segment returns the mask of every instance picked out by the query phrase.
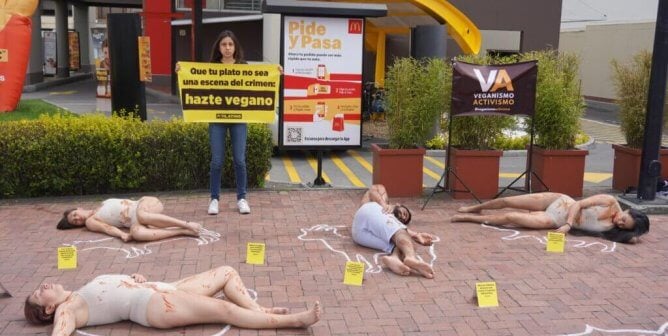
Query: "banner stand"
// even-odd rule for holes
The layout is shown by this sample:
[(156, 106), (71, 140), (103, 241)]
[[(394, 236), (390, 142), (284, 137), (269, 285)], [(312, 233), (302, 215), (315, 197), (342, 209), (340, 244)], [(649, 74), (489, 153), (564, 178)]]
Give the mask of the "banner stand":
[(12, 296), (6, 288), (0, 282), (0, 298), (12, 297)]
[[(494, 199), (498, 198), (501, 195), (507, 190), (512, 190), (527, 193), (533, 193), (532, 182), (532, 177), (536, 178), (544, 188), (545, 191), (549, 191), (549, 188), (536, 173), (532, 170), (532, 157), (534, 142), (534, 124), (532, 120), (532, 123), (529, 148), (527, 150), (527, 166), (526, 170), (494, 196)], [(526, 177), (525, 184), (524, 188), (520, 188), (512, 187), (516, 182), (522, 178), (522, 177)]]
[[(435, 193), (440, 192), (466, 192), (472, 195), (478, 203), (483, 203), (456, 173), (455, 169), (451, 165), (451, 151), (452, 119), (457, 116), (490, 115), (525, 115), (532, 118), (530, 134), (530, 143), (528, 148), (526, 170), (494, 196), (494, 200), (509, 189), (528, 193), (532, 193), (532, 178), (536, 177), (537, 181), (549, 192), (548, 187), (532, 169), (532, 157), (535, 128), (533, 121), (535, 109), (535, 91), (537, 79), (537, 60), (511, 64), (495, 65), (479, 65), (453, 60), (452, 65), (453, 70), (452, 81), (452, 98), (449, 118), (446, 166), (442, 175), (422, 207), (424, 209)], [(451, 185), (450, 174), (461, 183), (465, 190), (454, 190)], [(525, 188), (518, 188), (512, 187), (521, 177), (525, 177)]]
[[(423, 205), (421, 210), (423, 210), (436, 192), (446, 192), (450, 193), (455, 192), (467, 192), (471, 194), (475, 199), (478, 203), (482, 203), (481, 201), (472, 191), (465, 183), (456, 173), (456, 172), (450, 165), (451, 144), (450, 142), (452, 130), (452, 117), (453, 119), (452, 112), (448, 120), (448, 144), (446, 150), (446, 166), (442, 175), (437, 183), (433, 188), (432, 192)], [(450, 173), (454, 177), (464, 186), (465, 190), (456, 190), (451, 188), (450, 181)], [(443, 186), (440, 182), (444, 182)]]

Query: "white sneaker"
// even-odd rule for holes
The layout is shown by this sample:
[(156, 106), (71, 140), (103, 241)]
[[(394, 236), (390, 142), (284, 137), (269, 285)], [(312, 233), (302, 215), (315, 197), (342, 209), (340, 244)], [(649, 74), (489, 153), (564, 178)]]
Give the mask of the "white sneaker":
[(211, 215), (217, 215), (219, 212), (219, 203), (217, 199), (212, 199), (210, 202), (208, 209), (208, 214)]
[(249, 214), (251, 211), (248, 202), (244, 199), (240, 199), (237, 203), (238, 208), (240, 213), (243, 214)]

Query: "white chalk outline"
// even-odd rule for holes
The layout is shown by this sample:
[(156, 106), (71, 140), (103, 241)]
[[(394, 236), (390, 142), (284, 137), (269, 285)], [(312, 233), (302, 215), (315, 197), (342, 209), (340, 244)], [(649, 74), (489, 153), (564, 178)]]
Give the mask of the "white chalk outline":
[[(483, 224), (481, 224), (482, 227), (495, 229), (499, 231), (512, 232), (510, 235), (505, 236), (500, 239), (505, 240), (514, 240), (526, 238), (532, 238), (536, 240), (541, 244), (546, 245), (547, 241), (546, 237), (539, 237), (532, 235), (526, 234), (522, 235), (520, 231), (516, 230)], [(569, 238), (565, 240), (568, 242), (576, 242), (572, 247), (579, 248), (585, 248), (596, 245), (602, 245), (600, 252), (606, 253), (610, 253), (615, 251), (617, 245), (616, 242), (610, 242), (613, 244), (609, 247), (607, 244), (599, 242), (588, 242), (583, 240), (577, 239)]]
[[(174, 241), (185, 239), (189, 239), (197, 241), (198, 246), (209, 244), (220, 240), (221, 235), (220, 233), (202, 228), (200, 231), (200, 237), (186, 237), (186, 236), (152, 242), (145, 244), (139, 248), (132, 246), (128, 248), (104, 246), (95, 246), (81, 249), (79, 252), (98, 249), (106, 249), (120, 251), (124, 252), (126, 255), (126, 259), (131, 259), (145, 255), (152, 254), (153, 251), (148, 247), (152, 245), (158, 245)], [(66, 246), (76, 246), (82, 244), (92, 244), (117, 239), (110, 237), (96, 240), (79, 240), (75, 241), (70, 244), (62, 244)]]
[(593, 331), (600, 332), (613, 333), (636, 334), (661, 335), (667, 335), (666, 329), (668, 329), (668, 321), (661, 326), (661, 327), (656, 330), (627, 329), (604, 329), (592, 326), (587, 324), (584, 331), (580, 333), (570, 334), (564, 334), (561, 336), (577, 336), (590, 335)]
[[(210, 336), (221, 336), (228, 332), (231, 328), (231, 325), (227, 324), (218, 332)], [(256, 291), (252, 289), (247, 289), (248, 292), (251, 297), (252, 300), (257, 301), (258, 296)], [(76, 332), (77, 333), (84, 336), (102, 336), (100, 335), (85, 332), (77, 329)], [(216, 298), (220, 299), (224, 299), (226, 297), (222, 294), (216, 297)]]
[[(346, 239), (350, 239), (352, 238), (338, 233), (338, 228), (345, 228), (348, 226), (332, 226), (325, 224), (320, 224), (307, 228), (300, 228), (302, 234), (297, 237), (299, 240), (306, 241), (321, 241), (328, 249), (345, 257), (347, 261), (353, 261), (345, 251), (338, 250), (334, 248), (323, 238), (315, 238), (311, 239), (303, 238), (310, 233), (308, 232), (319, 231), (329, 232), (339, 237)], [(367, 260), (368, 259), (359, 253), (355, 253), (355, 260), (358, 262), (362, 262), (366, 264), (365, 273), (370, 273), (375, 274), (383, 271), (378, 259), (382, 256), (389, 254), (381, 251), (373, 255), (373, 264)], [(429, 246), (429, 253), (431, 257), (430, 265), (433, 269), (434, 262), (437, 258), (435, 251), (435, 243), (440, 241), (439, 236), (432, 235), (434, 238), (432, 245)], [(424, 262), (424, 261), (418, 254), (417, 258)]]

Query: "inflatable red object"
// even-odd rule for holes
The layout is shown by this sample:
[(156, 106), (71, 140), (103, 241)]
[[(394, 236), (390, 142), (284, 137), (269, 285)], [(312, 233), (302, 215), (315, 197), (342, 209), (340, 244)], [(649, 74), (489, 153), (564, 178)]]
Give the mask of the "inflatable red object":
[(37, 0), (0, 0), (0, 112), (13, 111), (16, 107), (20, 98), (26, 74), (27, 65), (29, 60), (31, 40), (31, 21), (30, 17), (34, 11), (37, 5)]

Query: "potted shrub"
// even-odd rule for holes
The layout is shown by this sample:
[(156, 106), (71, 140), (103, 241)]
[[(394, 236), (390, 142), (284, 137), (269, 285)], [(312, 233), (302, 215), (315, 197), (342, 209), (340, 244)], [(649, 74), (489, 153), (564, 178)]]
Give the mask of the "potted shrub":
[(411, 58), (401, 58), (395, 60), (394, 64), (388, 69), (385, 88), (386, 96), (386, 113), (389, 135), (389, 144), (372, 144), (373, 158), (373, 170), (372, 179), (374, 184), (384, 184), (390, 196), (418, 196), (422, 194), (423, 172), (423, 158), (426, 151), (423, 146), (429, 137), (435, 123), (446, 106), (446, 98), (449, 93), (445, 86), (450, 81), (446, 77), (446, 61), (439, 59), (418, 60)]
[[(448, 178), (451, 189), (455, 191), (452, 196), (457, 199), (464, 198), (473, 198), (473, 193), (477, 197), (483, 199), (493, 198), (498, 193), (500, 158), (504, 152), (494, 148), (497, 141), (503, 134), (504, 129), (510, 128), (514, 122), (513, 117), (501, 116), (463, 116), (453, 118), (452, 126), (449, 161), (445, 164), (452, 169)], [(463, 61), (476, 64), (494, 64), (511, 63), (515, 60), (508, 58), (494, 58), (468, 55), (458, 58)], [(470, 189), (472, 193), (464, 192), (466, 188)], [(450, 77), (452, 74), (451, 66), (449, 67)], [(450, 98), (447, 105), (450, 106)], [(452, 91), (448, 87), (448, 92)]]
[[(636, 188), (639, 179), (644, 133), (652, 55), (647, 49), (635, 54), (631, 63), (623, 64), (614, 59), (611, 63), (613, 70), (613, 81), (617, 97), (617, 101), (620, 107), (620, 119), (621, 129), (627, 144), (613, 144), (614, 155), (612, 188), (623, 192), (631, 187)], [(662, 148), (659, 155), (662, 166), (661, 176), (668, 176), (668, 149)]]
[[(581, 197), (583, 190), (585, 161), (588, 151), (575, 148), (576, 138), (580, 129), (579, 119), (583, 112), (585, 106), (579, 89), (578, 70), (578, 60), (576, 56), (571, 54), (560, 54), (556, 51), (527, 52), (520, 57), (524, 60), (529, 60), (533, 59), (538, 61), (538, 73), (535, 110), (534, 117), (529, 121), (534, 125), (535, 135), (535, 145), (531, 154), (533, 171), (547, 187), (550, 191), (563, 193), (575, 197)], [(545, 191), (543, 185), (531, 174), (532, 191)]]

